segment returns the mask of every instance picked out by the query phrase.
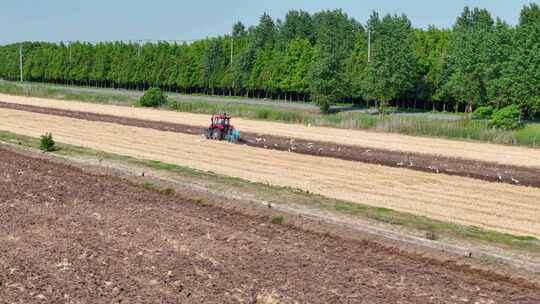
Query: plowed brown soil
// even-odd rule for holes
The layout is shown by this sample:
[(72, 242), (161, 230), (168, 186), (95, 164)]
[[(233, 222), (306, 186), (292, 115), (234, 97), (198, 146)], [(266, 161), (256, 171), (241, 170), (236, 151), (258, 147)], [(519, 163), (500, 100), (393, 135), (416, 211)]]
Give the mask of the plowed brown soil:
[(153, 130), (110, 123), (97, 122), (5, 109), (0, 109), (0, 129), (35, 137), (47, 132), (52, 132), (57, 140), (61, 142), (144, 159), (152, 159), (257, 182), (301, 189), (333, 198), (427, 216), (436, 219), (524, 235), (540, 236), (540, 189), (485, 182), (473, 179), (454, 176), (440, 175), (329, 158), (274, 151), (219, 142), (201, 140), (199, 136)]
[[(303, 125), (261, 121), (257, 121), (235, 118), (233, 123), (243, 132), (273, 135), (288, 138), (304, 139), (310, 141), (316, 141), (394, 151), (398, 151), (410, 153), (419, 153), (454, 158), (458, 158), (516, 166), (540, 168), (540, 149), (536, 149), (471, 142), (422, 137), (409, 136), (398, 134), (370, 132), (366, 131), (303, 126)], [(208, 115), (186, 113), (138, 108), (65, 101), (0, 94), (0, 100), (4, 102), (25, 104), (52, 108), (128, 117), (148, 120), (161, 121), (203, 127), (207, 127), (209, 120)]]
[[(242, 132), (242, 138), (241, 143), (251, 146), (274, 150), (351, 160), (394, 167), (398, 167), (427, 172), (470, 177), (489, 181), (536, 187), (540, 187), (540, 169), (536, 168), (512, 166), (486, 162), (415, 153), (377, 149), (371, 149), (363, 147), (291, 138), (287, 138), (271, 135)], [(147, 120), (118, 116), (66, 110), (55, 108), (49, 108), (23, 104), (0, 102), (0, 108), (16, 109), (30, 112), (63, 116), (94, 121), (112, 122), (124, 125), (144, 127), (159, 130), (199, 135), (205, 132), (202, 128), (188, 125), (167, 122)]]
[(353, 303), (538, 303), (540, 299), (537, 286), (526, 282), (456, 265), (452, 262), (440, 262), (397, 251), (369, 241), (355, 241), (310, 233), (282, 225), (271, 224), (266, 217), (249, 216), (226, 210), (198, 204), (187, 199), (182, 195), (167, 195), (135, 186), (117, 178), (86, 173), (77, 168), (30, 157), (0, 149), (0, 302), (5, 303)]

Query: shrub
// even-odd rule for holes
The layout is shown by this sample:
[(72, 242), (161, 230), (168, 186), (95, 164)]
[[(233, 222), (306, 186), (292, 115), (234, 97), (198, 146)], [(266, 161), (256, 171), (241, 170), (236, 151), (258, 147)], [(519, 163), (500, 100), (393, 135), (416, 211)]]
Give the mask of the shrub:
[(491, 118), (493, 114), (493, 108), (490, 106), (483, 106), (478, 108), (472, 113), (472, 117), (475, 119), (491, 119)]
[(317, 105), (319, 106), (321, 113), (325, 113), (323, 114), (329, 113), (330, 108), (333, 103), (335, 102), (336, 98), (332, 96), (328, 95), (326, 95), (320, 94), (322, 95), (318, 95), (314, 96), (314, 100)]
[(284, 221), (284, 217), (280, 215), (278, 216), (274, 216), (271, 221), (272, 223), (277, 224), (282, 224)]
[(143, 107), (156, 107), (167, 104), (167, 97), (159, 88), (155, 87), (148, 89), (140, 99), (139, 101), (139, 105)]
[(497, 128), (505, 130), (513, 130), (521, 128), (523, 126), (522, 121), (522, 113), (516, 105), (512, 105), (501, 109), (495, 112), (492, 116), (492, 125)]
[(55, 141), (53, 140), (52, 133), (47, 133), (43, 135), (41, 135), (40, 140), (40, 149), (45, 152), (50, 152), (56, 150)]

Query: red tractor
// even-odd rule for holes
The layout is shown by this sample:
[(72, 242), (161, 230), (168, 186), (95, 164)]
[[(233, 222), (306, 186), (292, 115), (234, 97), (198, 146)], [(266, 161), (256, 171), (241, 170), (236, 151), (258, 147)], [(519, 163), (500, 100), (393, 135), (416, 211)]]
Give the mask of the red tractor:
[(230, 124), (231, 117), (225, 113), (222, 115), (212, 115), (211, 120), (210, 126), (207, 130), (206, 137), (210, 139), (217, 140), (227, 140), (233, 142), (238, 141), (240, 135), (239, 131), (235, 129), (233, 125)]

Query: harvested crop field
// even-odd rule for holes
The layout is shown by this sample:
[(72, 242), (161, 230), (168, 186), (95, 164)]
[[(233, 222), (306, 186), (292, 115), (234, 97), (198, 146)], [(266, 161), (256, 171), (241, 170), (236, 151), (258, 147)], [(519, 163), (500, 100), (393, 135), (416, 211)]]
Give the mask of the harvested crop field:
[[(301, 125), (239, 119), (234, 118), (234, 123), (241, 131), (258, 134), (266, 134), (284, 137), (364, 147), (385, 150), (436, 155), (453, 158), (460, 158), (516, 166), (540, 168), (540, 149), (507, 146), (433, 138), (417, 137), (397, 134), (369, 132), (365, 131), (303, 126)], [(206, 127), (209, 121), (208, 115), (185, 113), (148, 109), (65, 101), (0, 94), (0, 101), (76, 111), (129, 117), (147, 120), (160, 121), (190, 125), (198, 127)]]
[(118, 178), (87, 173), (77, 168), (0, 149), (0, 249), (0, 298), (7, 303), (131, 303), (135, 302), (154, 303), (450, 303), (538, 303), (540, 298), (535, 285), (448, 262), (442, 262), (404, 253), (371, 241), (357, 241), (311, 233), (279, 224), (271, 224), (267, 217), (248, 215), (197, 203), (186, 198), (184, 194), (168, 195), (133, 185)]
[(441, 220), (470, 225), (523, 235), (540, 236), (540, 189), (492, 183), (461, 177), (440, 175), (329, 158), (295, 154), (203, 140), (198, 136), (134, 127), (5, 109), (0, 109), (0, 129), (35, 137), (47, 132), (52, 132), (57, 140), (61, 142), (144, 159), (152, 159), (257, 182), (301, 189), (333, 198), (422, 215)]
[[(413, 170), (435, 173), (470, 177), (490, 181), (536, 187), (540, 187), (540, 168), (511, 166), (494, 163), (407, 152), (373, 149), (356, 146), (281, 137), (273, 135), (264, 135), (246, 132), (242, 132), (242, 143), (251, 146), (267, 149), (292, 152), (301, 154), (314, 155), (383, 165), (393, 167), (401, 167)], [(49, 108), (23, 104), (5, 103), (0, 101), (0, 108), (14, 109), (36, 113), (56, 115), (93, 121), (110, 122), (124, 125), (148, 128), (159, 130), (198, 135), (204, 133), (203, 128), (167, 122), (139, 119), (127, 117), (66, 110), (57, 108)]]

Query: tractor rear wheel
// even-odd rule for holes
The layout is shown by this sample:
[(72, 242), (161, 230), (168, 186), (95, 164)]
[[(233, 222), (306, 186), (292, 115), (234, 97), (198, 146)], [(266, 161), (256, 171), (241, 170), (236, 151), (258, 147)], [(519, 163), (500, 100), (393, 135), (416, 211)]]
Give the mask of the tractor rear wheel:
[(222, 130), (217, 128), (212, 131), (212, 139), (215, 140), (222, 140)]

